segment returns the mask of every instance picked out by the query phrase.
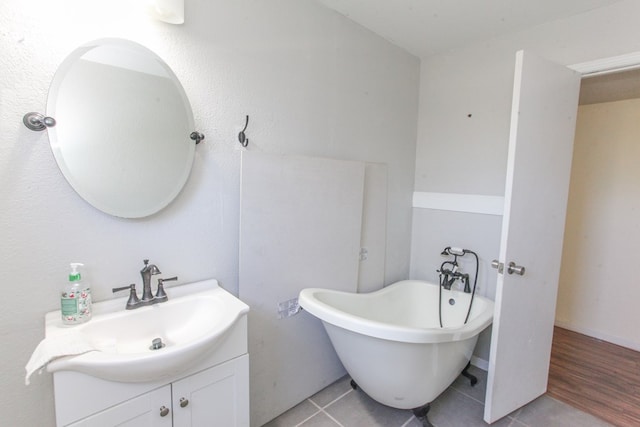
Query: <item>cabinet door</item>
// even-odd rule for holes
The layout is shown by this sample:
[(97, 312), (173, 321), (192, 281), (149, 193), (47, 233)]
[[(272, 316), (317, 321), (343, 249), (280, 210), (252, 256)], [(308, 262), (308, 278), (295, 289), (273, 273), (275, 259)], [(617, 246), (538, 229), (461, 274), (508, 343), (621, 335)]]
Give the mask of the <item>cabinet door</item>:
[(163, 387), (117, 405), (69, 425), (69, 427), (172, 427), (171, 400), (171, 386), (167, 385)]
[(173, 391), (174, 425), (181, 427), (249, 427), (249, 371), (248, 354), (208, 369), (172, 384)]

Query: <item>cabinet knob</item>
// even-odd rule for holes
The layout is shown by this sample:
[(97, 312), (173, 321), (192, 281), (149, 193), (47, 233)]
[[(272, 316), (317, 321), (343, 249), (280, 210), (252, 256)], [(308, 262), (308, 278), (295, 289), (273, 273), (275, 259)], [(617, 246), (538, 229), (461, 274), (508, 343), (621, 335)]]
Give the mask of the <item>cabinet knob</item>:
[(168, 408), (164, 406), (163, 405), (160, 409), (160, 416), (163, 417), (167, 416), (169, 413), (170, 412)]
[(180, 407), (184, 408), (184, 407), (188, 406), (189, 402), (189, 400), (183, 397), (181, 399), (180, 397), (179, 403)]

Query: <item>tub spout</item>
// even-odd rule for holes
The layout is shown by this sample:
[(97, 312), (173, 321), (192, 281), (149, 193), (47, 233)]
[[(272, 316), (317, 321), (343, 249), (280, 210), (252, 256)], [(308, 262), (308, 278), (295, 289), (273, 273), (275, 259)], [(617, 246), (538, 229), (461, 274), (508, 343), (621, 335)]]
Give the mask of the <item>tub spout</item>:
[(443, 274), (444, 277), (442, 281), (442, 285), (446, 290), (450, 290), (452, 286), (456, 279), (455, 274), (456, 273), (452, 273), (449, 271), (444, 271)]
[[(445, 289), (450, 290), (452, 285), (458, 277), (459, 273), (457, 272), (458, 268), (458, 265), (456, 261), (444, 261), (441, 265), (437, 271), (440, 277), (440, 285), (444, 287)], [(445, 268), (450, 264), (451, 268)]]

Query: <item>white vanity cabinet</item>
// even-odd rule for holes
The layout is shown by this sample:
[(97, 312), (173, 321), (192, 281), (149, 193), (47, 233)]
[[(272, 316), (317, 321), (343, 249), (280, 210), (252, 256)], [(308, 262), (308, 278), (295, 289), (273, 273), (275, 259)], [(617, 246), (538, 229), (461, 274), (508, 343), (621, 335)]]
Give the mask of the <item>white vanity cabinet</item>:
[(69, 425), (69, 427), (92, 427), (111, 426), (134, 427), (220, 427), (249, 426), (248, 387), (248, 354), (234, 359), (128, 400)]
[(216, 427), (249, 426), (249, 372), (248, 357), (246, 355), (176, 382), (172, 384), (173, 425), (177, 427)]
[(171, 385), (167, 385), (156, 390), (144, 394), (144, 395), (131, 399), (78, 421), (68, 425), (70, 427), (87, 427), (110, 426), (135, 427), (169, 427), (173, 426), (170, 406), (171, 398)]
[(247, 352), (247, 341), (246, 316), (242, 316), (217, 346), (204, 358), (178, 373), (169, 373), (161, 380), (141, 383), (109, 381), (73, 371), (54, 371), (54, 387), (57, 427), (111, 427), (115, 426), (140, 427), (249, 427), (249, 356)]

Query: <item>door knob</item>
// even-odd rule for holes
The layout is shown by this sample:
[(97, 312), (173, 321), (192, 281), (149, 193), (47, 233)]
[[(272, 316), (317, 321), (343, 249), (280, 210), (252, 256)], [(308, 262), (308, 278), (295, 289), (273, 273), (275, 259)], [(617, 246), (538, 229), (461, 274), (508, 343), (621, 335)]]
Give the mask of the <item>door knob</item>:
[(516, 265), (515, 262), (510, 262), (507, 268), (507, 272), (510, 274), (516, 274), (522, 276), (525, 274), (525, 267)]
[(504, 264), (500, 262), (496, 259), (494, 259), (493, 261), (492, 259), (491, 266), (499, 271), (498, 272), (498, 273), (503, 274), (504, 270)]
[(180, 407), (184, 408), (184, 407), (188, 406), (189, 402), (189, 400), (183, 397), (181, 399), (180, 397), (179, 403)]
[(169, 413), (170, 412), (168, 408), (164, 406), (163, 405), (160, 409), (160, 416), (163, 417), (167, 416)]

